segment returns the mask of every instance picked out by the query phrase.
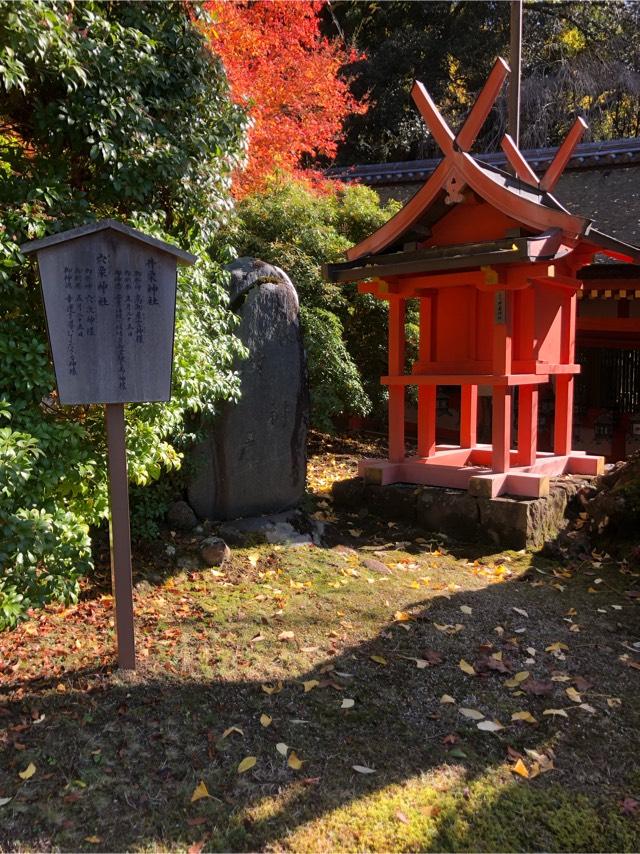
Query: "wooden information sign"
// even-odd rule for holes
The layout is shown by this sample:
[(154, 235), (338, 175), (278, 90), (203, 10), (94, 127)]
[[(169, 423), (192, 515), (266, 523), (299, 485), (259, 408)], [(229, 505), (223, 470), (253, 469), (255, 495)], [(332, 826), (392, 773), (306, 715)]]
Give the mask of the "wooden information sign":
[(104, 220), (22, 245), (22, 254), (37, 253), (48, 331), (60, 403), (65, 404), (105, 404), (108, 456), (112, 580), (114, 592), (119, 666), (126, 669), (135, 669), (132, 583), (124, 404), (130, 402), (168, 401), (170, 397), (178, 264), (194, 264), (195, 256), (113, 220)]

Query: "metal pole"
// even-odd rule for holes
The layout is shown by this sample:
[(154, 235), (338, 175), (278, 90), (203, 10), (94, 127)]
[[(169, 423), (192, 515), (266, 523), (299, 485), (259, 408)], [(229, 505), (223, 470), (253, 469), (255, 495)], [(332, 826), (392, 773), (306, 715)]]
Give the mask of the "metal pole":
[(110, 514), (110, 540), (112, 583), (115, 603), (115, 620), (119, 668), (134, 670), (136, 665), (135, 650), (131, 553), (127, 463), (125, 436), (124, 403), (105, 405), (105, 416), (107, 440)]
[(512, 0), (510, 7), (510, 66), (511, 72), (509, 80), (508, 111), (508, 132), (518, 147), (519, 143), (520, 123), (521, 56), (522, 52), (522, 0)]

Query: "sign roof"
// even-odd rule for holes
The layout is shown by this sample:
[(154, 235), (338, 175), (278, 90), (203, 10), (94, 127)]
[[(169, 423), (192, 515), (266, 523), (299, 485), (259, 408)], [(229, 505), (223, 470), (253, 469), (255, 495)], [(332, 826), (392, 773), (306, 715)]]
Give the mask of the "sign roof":
[(112, 230), (159, 250), (176, 257), (178, 263), (185, 265), (191, 265), (195, 263), (197, 257), (173, 245), (148, 235), (138, 230), (112, 219), (106, 219), (84, 225), (40, 239), (27, 242), (20, 247), (20, 251), (26, 255), (44, 248), (87, 236), (105, 230)]

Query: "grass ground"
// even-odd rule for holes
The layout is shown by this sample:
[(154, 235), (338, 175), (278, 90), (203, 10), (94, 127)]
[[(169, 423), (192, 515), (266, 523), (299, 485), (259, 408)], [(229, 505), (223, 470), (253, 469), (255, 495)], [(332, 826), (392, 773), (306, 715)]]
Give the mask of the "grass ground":
[(353, 447), (337, 454), (318, 447), (310, 468), (315, 512), (328, 521), (328, 547), (296, 548), (265, 546), (237, 550), (222, 570), (180, 571), (166, 555), (167, 542), (176, 547), (178, 559), (195, 551), (198, 540), (173, 536), (136, 560), (136, 604), (139, 671), (129, 676), (113, 670), (112, 602), (106, 590), (89, 589), (78, 607), (48, 609), (0, 638), (0, 846), (4, 850), (125, 850), (414, 851), (636, 851), (640, 849), (640, 703), (638, 569), (595, 552), (587, 559), (552, 562), (526, 553), (481, 554), (426, 539), (419, 533), (377, 519), (364, 508), (350, 517), (334, 511), (325, 491), (333, 479), (351, 473)]

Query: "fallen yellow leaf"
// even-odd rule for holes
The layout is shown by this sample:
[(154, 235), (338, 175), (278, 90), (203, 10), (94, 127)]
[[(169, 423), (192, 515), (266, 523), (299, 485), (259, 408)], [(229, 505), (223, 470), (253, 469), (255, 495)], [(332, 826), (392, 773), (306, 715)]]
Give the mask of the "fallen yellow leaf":
[(29, 763), (26, 769), (20, 772), (19, 773), (19, 777), (24, 780), (30, 779), (36, 772), (36, 767), (33, 763)]
[(211, 797), (204, 781), (200, 781), (192, 793), (190, 801), (192, 803), (204, 798), (208, 798)]
[(282, 690), (283, 686), (282, 682), (278, 682), (272, 686), (261, 684), (261, 688), (263, 692), (270, 695), (278, 693)]
[(476, 672), (473, 666), (463, 659), (460, 659), (459, 666), (461, 670), (469, 675), (476, 675)]
[(443, 704), (455, 704), (456, 700), (451, 696), (447, 694), (443, 694), (441, 698), (440, 699), (440, 703)]
[(93, 836), (87, 836), (84, 838), (86, 842), (88, 842), (92, 844), (98, 844), (101, 842), (101, 838), (95, 835), (91, 835)]
[(242, 760), (238, 766), (237, 771), (238, 774), (243, 773), (254, 767), (257, 761), (257, 757), (253, 756), (247, 756)]
[(400, 622), (406, 622), (410, 621), (414, 619), (410, 613), (403, 611), (396, 611), (394, 614), (394, 620)]
[(320, 684), (318, 680), (313, 679), (313, 680), (304, 681), (302, 684), (304, 688), (304, 693), (308, 693)]
[(281, 755), (286, 756), (288, 751), (288, 746), (285, 742), (280, 742), (276, 744), (276, 749)]
[(244, 736), (244, 732), (240, 727), (236, 726), (232, 726), (223, 731), (222, 739), (226, 738), (234, 732)]
[(558, 716), (562, 716), (568, 718), (567, 712), (563, 709), (546, 709), (543, 711), (543, 715)]
[(553, 652), (563, 650), (569, 650), (569, 647), (565, 644), (561, 642), (556, 642), (546, 647), (545, 652)]
[(513, 721), (518, 721), (518, 720), (533, 724), (537, 723), (537, 721), (529, 711), (520, 711), (512, 714), (511, 719)]
[(272, 723), (272, 717), (268, 715), (263, 713), (260, 718), (260, 722), (262, 726), (266, 728), (267, 727)]
[(511, 771), (519, 775), (524, 778), (529, 778), (529, 772), (523, 761), (519, 758), (513, 767), (512, 765)]
[(287, 760), (287, 765), (294, 770), (298, 770), (303, 766), (303, 761), (299, 759), (295, 751), (292, 751)]
[(580, 695), (577, 690), (573, 687), (568, 687), (565, 692), (569, 698), (573, 701), (577, 703), (582, 703), (582, 699)]
[(370, 658), (373, 661), (381, 665), (386, 666), (388, 662), (387, 661), (384, 657), (377, 655), (371, 655)]

